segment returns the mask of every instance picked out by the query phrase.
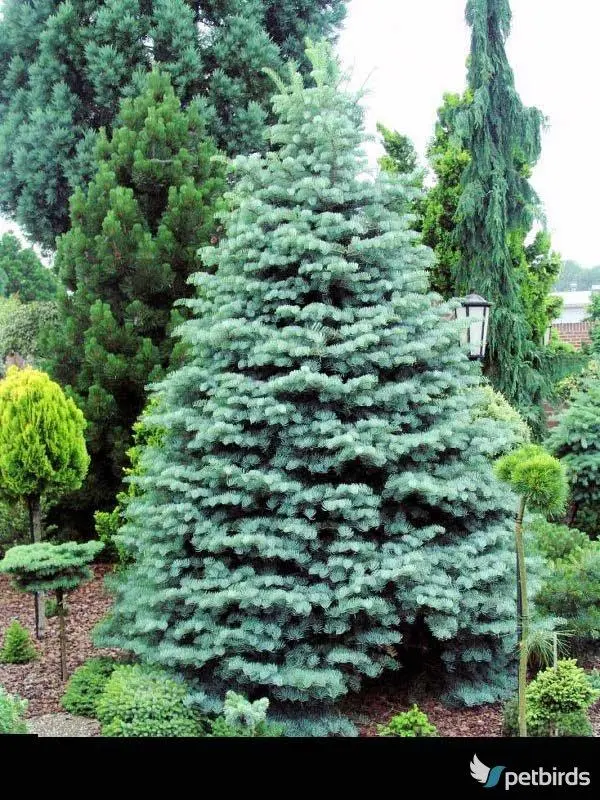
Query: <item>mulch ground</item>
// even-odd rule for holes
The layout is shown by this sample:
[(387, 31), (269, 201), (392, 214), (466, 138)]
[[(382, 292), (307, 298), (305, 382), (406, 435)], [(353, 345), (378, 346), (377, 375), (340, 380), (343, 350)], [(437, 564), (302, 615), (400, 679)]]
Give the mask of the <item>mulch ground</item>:
[[(98, 727), (95, 722), (65, 714), (58, 703), (65, 689), (60, 677), (60, 661), (57, 618), (49, 618), (45, 638), (35, 644), (41, 656), (35, 661), (24, 665), (0, 664), (0, 685), (28, 700), (29, 729), (41, 736), (98, 736)], [(90, 632), (108, 610), (111, 602), (103, 587), (104, 576), (111, 567), (99, 565), (94, 567), (94, 579), (69, 595), (67, 625), (69, 674), (92, 656), (110, 655), (111, 651), (93, 648)], [(376, 736), (379, 727), (396, 714), (409, 709), (414, 701), (396, 678), (368, 686), (357, 696), (349, 698), (344, 704), (344, 711), (357, 725), (362, 736), (369, 737)], [(490, 705), (469, 709), (448, 709), (424, 691), (417, 702), (443, 737), (497, 737), (502, 735), (502, 714), (500, 705)], [(15, 619), (34, 633), (34, 614), (32, 598), (12, 590), (8, 577), (0, 575), (0, 642), (8, 625)], [(596, 736), (600, 736), (600, 701), (592, 710), (591, 716)], [(600, 655), (586, 659), (585, 668), (600, 667)]]

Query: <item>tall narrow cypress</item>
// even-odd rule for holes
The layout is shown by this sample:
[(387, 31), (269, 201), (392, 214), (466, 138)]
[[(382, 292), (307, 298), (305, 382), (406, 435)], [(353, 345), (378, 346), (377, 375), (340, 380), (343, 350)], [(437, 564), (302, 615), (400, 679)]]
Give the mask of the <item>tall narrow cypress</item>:
[(532, 348), (531, 335), (521, 299), (519, 279), (523, 272), (515, 269), (512, 250), (515, 235), (522, 240), (531, 227), (539, 201), (529, 181), (529, 175), (541, 152), (541, 130), (543, 118), (540, 110), (525, 107), (516, 91), (513, 73), (508, 61), (505, 46), (511, 24), (510, 0), (467, 0), (466, 18), (471, 30), (471, 47), (468, 70), (469, 103), (464, 105), (456, 119), (457, 132), (463, 147), (470, 156), (462, 177), (462, 192), (457, 211), (456, 238), (461, 254), (455, 278), (455, 290), (459, 295), (474, 290), (493, 303), (489, 335), (487, 370), (494, 384), (513, 404), (522, 405), (537, 388), (538, 379), (528, 360)]

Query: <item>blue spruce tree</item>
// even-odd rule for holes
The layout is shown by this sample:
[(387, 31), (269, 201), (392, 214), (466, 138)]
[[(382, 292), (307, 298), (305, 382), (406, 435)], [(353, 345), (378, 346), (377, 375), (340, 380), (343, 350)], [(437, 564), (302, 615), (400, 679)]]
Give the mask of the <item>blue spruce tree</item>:
[(362, 679), (396, 667), (415, 646), (433, 649), (448, 673), (448, 694), (471, 704), (496, 699), (506, 690), (507, 663), (514, 647), (514, 561), (510, 522), (513, 500), (493, 477), (487, 458), (505, 432), (500, 423), (472, 418), (480, 375), (462, 351), (450, 306), (428, 291), (426, 274), (433, 257), (410, 228), (411, 215), (398, 213), (401, 201), (409, 209), (415, 193), (401, 176), (381, 174), (373, 181), (364, 178), (363, 111), (324, 44), (308, 48), (313, 73), (306, 85), (298, 72), (278, 90), (268, 155), (237, 158), (238, 181), (223, 221), (225, 234), (217, 246), (202, 250), (208, 271), (194, 275), (198, 298), (189, 302), (195, 316), (180, 327), (190, 361), (161, 382), (148, 423), (163, 433), (142, 455), (135, 498), (129, 503), (121, 540), (135, 560), (117, 583), (115, 605), (98, 638), (186, 676), (195, 685), (194, 700), (206, 711), (218, 709), (228, 688), (253, 698), (267, 696), (276, 715), (295, 733), (311, 735), (351, 731), (334, 706), (349, 691), (359, 689)]

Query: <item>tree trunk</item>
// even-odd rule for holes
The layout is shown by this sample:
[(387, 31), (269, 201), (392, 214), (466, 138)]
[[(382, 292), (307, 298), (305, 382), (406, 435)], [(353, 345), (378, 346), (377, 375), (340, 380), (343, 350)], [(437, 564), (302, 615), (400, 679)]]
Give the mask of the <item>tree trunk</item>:
[(519, 652), (518, 687), (518, 706), (519, 736), (527, 737), (526, 704), (526, 694), (528, 655), (529, 617), (529, 609), (527, 593), (527, 585), (525, 555), (523, 536), (523, 520), (525, 512), (526, 502), (523, 497), (520, 502), (516, 522), (515, 533), (518, 571), (518, 581), (521, 609)]
[(56, 593), (57, 608), (59, 619), (60, 659), (61, 657), (61, 678), (64, 683), (67, 679), (67, 662), (66, 653), (67, 649), (66, 632), (66, 622), (65, 617), (66, 613), (63, 590), (57, 588)]
[[(28, 502), (30, 529), (31, 540), (34, 544), (42, 541), (42, 535), (41, 502), (39, 494), (28, 497)], [(44, 594), (39, 592), (34, 595), (36, 639), (43, 639), (45, 628), (45, 619)]]

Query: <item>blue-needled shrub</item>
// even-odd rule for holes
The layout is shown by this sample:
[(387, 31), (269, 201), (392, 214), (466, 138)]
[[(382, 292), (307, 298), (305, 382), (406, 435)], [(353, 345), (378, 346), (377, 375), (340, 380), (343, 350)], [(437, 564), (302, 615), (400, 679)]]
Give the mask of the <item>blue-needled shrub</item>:
[(223, 707), (223, 714), (211, 722), (209, 735), (215, 737), (277, 737), (283, 735), (283, 727), (267, 721), (267, 713), (269, 706), (269, 699), (263, 698), (252, 702), (230, 690), (226, 695)]
[(198, 715), (186, 705), (187, 689), (183, 683), (174, 680), (166, 674), (158, 670), (144, 668), (138, 665), (125, 665), (114, 670), (96, 704), (97, 717), (102, 726), (102, 735), (109, 737), (194, 737), (204, 734)]
[(75, 715), (87, 717), (95, 717), (97, 713), (97, 701), (102, 694), (114, 670), (120, 666), (120, 662), (115, 659), (104, 657), (89, 659), (73, 672), (67, 684), (65, 692), (61, 699), (61, 706), (66, 711)]
[(379, 735), (386, 737), (432, 737), (437, 736), (437, 730), (433, 724), (431, 724), (426, 714), (419, 709), (417, 705), (413, 705), (413, 707), (408, 711), (395, 715), (386, 725), (379, 728)]
[(489, 462), (507, 436), (505, 423), (472, 416), (482, 375), (460, 346), (460, 325), (453, 317), (454, 305), (429, 292), (427, 274), (434, 257), (410, 228), (414, 187), (404, 177), (384, 174), (365, 180), (363, 112), (356, 96), (345, 88), (338, 67), (323, 46), (309, 47), (313, 79), (306, 87), (297, 72), (278, 88), (268, 157), (239, 158), (219, 244), (201, 251), (207, 270), (194, 276), (199, 298), (188, 303), (194, 316), (180, 328), (188, 360), (157, 387), (154, 407), (144, 424), (165, 431), (162, 442), (145, 447), (120, 538), (134, 561), (116, 585), (115, 605), (96, 641), (132, 652), (142, 660), (181, 672), (194, 686), (193, 699), (202, 713), (219, 714), (227, 689), (250, 698), (268, 697), (273, 718), (296, 736), (353, 732), (334, 705), (347, 693), (403, 662), (403, 635), (416, 629), (435, 657), (450, 699), (472, 705), (495, 700), (510, 691), (516, 629), (512, 522), (514, 497), (494, 479)]
[(587, 677), (590, 684), (593, 690), (597, 692), (600, 697), (600, 670), (595, 669), (587, 673)]
[(23, 734), (27, 733), (27, 727), (23, 717), (27, 709), (28, 705), (27, 701), (22, 699), (18, 696), (10, 694), (0, 685), (0, 735), (5, 734)]

